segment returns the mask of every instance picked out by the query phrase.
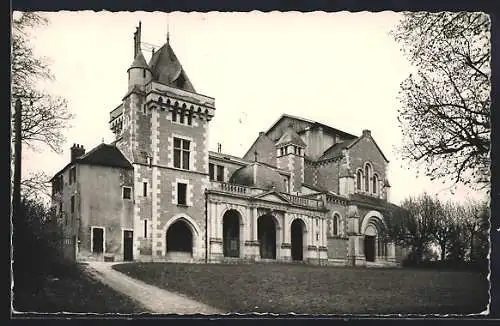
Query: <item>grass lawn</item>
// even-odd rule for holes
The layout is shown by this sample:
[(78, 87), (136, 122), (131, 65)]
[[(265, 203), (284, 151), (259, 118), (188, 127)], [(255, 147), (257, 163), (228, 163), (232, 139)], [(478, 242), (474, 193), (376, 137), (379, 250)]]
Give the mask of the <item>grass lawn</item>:
[(48, 313), (57, 312), (65, 312), (126, 313), (143, 312), (144, 310), (136, 302), (93, 279), (84, 273), (81, 266), (75, 266), (70, 268), (65, 269), (63, 273), (58, 273), (56, 280), (53, 276), (39, 276), (30, 282), (17, 282), (14, 278), (14, 310), (21, 312), (44, 312)]
[(453, 314), (478, 313), (485, 310), (488, 300), (488, 282), (480, 273), (407, 269), (380, 269), (329, 267), (321, 267), (302, 265), (268, 264), (221, 265), (216, 264), (134, 263), (115, 265), (113, 268), (130, 276), (165, 289), (178, 292), (205, 303), (230, 312), (258, 312), (324, 314), (352, 314), (376, 313), (380, 314), (403, 313)]

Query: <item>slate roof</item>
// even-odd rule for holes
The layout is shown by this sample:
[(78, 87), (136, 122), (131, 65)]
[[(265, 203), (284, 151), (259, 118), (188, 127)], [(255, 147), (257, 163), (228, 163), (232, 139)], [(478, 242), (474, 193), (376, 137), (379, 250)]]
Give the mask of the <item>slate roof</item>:
[(113, 167), (129, 169), (133, 168), (132, 164), (128, 161), (122, 153), (116, 146), (102, 143), (81, 157), (75, 160), (80, 164), (99, 165)]
[(342, 150), (350, 147), (353, 143), (357, 141), (357, 137), (356, 139), (348, 141), (337, 143), (333, 145), (326, 150), (324, 152), (320, 158), (319, 159), (319, 160), (323, 160), (338, 157), (342, 154)]
[(136, 68), (150, 69), (141, 51), (139, 51), (139, 52), (135, 58), (129, 69)]
[(277, 142), (276, 145), (282, 145), (291, 144), (298, 145), (302, 147), (306, 147), (305, 143), (301, 138), (293, 129), (293, 128), (288, 127), (286, 130)]
[(153, 55), (149, 63), (149, 66), (153, 76), (153, 80), (157, 81), (163, 84), (182, 89), (191, 92), (196, 92), (174, 52), (169, 43), (167, 42), (157, 51)]
[[(230, 178), (230, 183), (232, 183), (249, 187), (256, 187), (262, 189), (270, 189), (274, 187), (277, 191), (285, 191), (282, 179), (278, 171), (267, 165), (263, 164), (259, 162), (255, 162), (250, 164), (235, 171)], [(254, 174), (254, 165), (256, 169), (255, 177)]]
[(352, 201), (358, 202), (358, 203), (374, 207), (384, 210), (389, 208), (388, 206), (388, 202), (385, 200), (378, 198), (366, 195), (360, 194), (355, 193), (350, 195), (349, 199)]
[(57, 176), (68, 168), (68, 167), (78, 163), (83, 164), (103, 166), (120, 168), (129, 169), (133, 169), (133, 166), (116, 146), (102, 143), (91, 150), (87, 153), (82, 156), (77, 158), (72, 162), (68, 163), (65, 167), (58, 171), (50, 181), (51, 181)]

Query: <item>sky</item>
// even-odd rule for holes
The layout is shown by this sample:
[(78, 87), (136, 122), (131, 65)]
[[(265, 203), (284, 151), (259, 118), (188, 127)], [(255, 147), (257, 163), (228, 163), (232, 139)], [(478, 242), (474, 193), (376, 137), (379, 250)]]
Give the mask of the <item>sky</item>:
[[(397, 204), (407, 197), (427, 192), (445, 200), (481, 199), (485, 194), (459, 185), (452, 194), (449, 184), (432, 181), (400, 159), (395, 149), (401, 144), (401, 134), (397, 119), (399, 85), (414, 69), (400, 51), (400, 47), (388, 33), (397, 25), (400, 15), (394, 12), (324, 13), (277, 12), (265, 13), (197, 13), (125, 12), (121, 13), (82, 11), (76, 12), (60, 11), (53, 13), (43, 13), (50, 21), (49, 25), (33, 31), (31, 42), (35, 54), (48, 58), (55, 81), (42, 85), (46, 90), (67, 99), (69, 109), (75, 116), (65, 134), (67, 142), (61, 155), (44, 148), (36, 152), (25, 150), (23, 154), (23, 175), (40, 169), (52, 176), (69, 162), (72, 143), (81, 144), (88, 151), (102, 142), (111, 143), (114, 138), (108, 126), (109, 112), (118, 106), (127, 90), (127, 70), (133, 60), (133, 34), (138, 23), (142, 21), (142, 42), (155, 45), (156, 50), (166, 42), (167, 24), (170, 36), (170, 43), (197, 92), (215, 98), (216, 110), (215, 117), (210, 123), (210, 149), (216, 151), (218, 142), (222, 144), (222, 151), (229, 154), (243, 156), (261, 131), (265, 131), (284, 113), (314, 120), (355, 135), (361, 135), (363, 129), (371, 129), (372, 136), (389, 160), (389, 180), (391, 184), (391, 201)], [(148, 62), (152, 54), (146, 45), (142, 50)]]

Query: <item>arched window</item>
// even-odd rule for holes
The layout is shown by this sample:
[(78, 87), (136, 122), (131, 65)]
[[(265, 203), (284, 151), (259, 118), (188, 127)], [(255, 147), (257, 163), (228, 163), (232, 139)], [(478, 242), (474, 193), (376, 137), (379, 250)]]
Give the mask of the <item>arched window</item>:
[(365, 168), (365, 191), (368, 192), (369, 192), (370, 181), (371, 177), (371, 165), (368, 163), (366, 163)]
[(373, 193), (376, 194), (378, 193), (378, 178), (377, 174), (374, 174), (373, 178), (373, 182), (372, 189)]
[(339, 214), (335, 214), (333, 218), (333, 235), (338, 235), (339, 233), (339, 223), (340, 219), (338, 215)]
[(360, 190), (362, 189), (362, 184), (363, 172), (361, 170), (357, 170), (357, 175), (356, 173), (357, 179), (356, 181), (357, 185), (357, 189)]

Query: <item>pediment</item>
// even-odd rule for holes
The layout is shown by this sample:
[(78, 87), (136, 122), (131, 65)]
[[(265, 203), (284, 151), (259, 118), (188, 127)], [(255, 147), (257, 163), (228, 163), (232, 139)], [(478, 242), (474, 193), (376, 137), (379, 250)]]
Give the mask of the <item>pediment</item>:
[(289, 203), (289, 201), (278, 193), (276, 192), (268, 192), (270, 193), (266, 193), (255, 196), (256, 199), (260, 199), (268, 201), (270, 201), (278, 203)]

